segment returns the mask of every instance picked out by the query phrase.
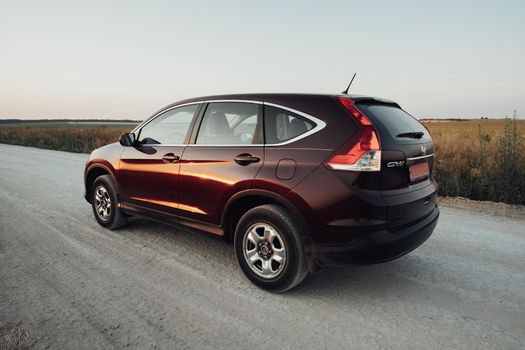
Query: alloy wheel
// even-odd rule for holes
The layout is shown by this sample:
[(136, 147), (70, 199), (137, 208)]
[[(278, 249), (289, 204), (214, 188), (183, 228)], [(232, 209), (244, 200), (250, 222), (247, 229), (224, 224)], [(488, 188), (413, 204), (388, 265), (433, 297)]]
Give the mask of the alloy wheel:
[(96, 188), (95, 193), (95, 204), (96, 212), (100, 219), (104, 221), (108, 221), (111, 216), (111, 198), (108, 192), (105, 187), (100, 185)]
[(243, 251), (245, 260), (253, 272), (264, 279), (272, 279), (279, 275), (283, 270), (286, 263), (287, 256), (286, 251), (286, 247), (282, 236), (275, 228), (268, 224), (264, 223), (256, 223), (249, 228), (246, 232), (243, 239)]

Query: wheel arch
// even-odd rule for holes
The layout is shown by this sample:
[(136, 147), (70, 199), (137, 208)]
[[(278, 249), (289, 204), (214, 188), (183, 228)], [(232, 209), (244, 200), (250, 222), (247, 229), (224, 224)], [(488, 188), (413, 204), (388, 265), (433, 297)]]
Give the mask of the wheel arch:
[(299, 210), (288, 200), (282, 196), (270, 191), (254, 189), (249, 190), (245, 190), (237, 193), (229, 199), (225, 207), (222, 218), (222, 226), (224, 229), (224, 234), (225, 238), (228, 242), (232, 242), (237, 224), (244, 213), (253, 208), (261, 205), (270, 204), (275, 204), (280, 205), (289, 211), (292, 216), (296, 219), (300, 226), (299, 228), (303, 238), (310, 239), (311, 237), (308, 227)]
[(91, 198), (92, 188), (95, 181), (99, 176), (104, 175), (110, 175), (115, 185), (118, 186), (114, 175), (110, 168), (102, 164), (93, 164), (86, 170), (84, 178), (85, 190), (85, 197), (88, 202), (91, 203)]

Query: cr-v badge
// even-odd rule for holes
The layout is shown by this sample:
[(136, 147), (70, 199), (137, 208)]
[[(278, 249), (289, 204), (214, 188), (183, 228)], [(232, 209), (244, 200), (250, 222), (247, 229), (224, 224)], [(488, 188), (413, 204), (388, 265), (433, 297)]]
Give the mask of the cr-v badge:
[(399, 167), (404, 165), (404, 161), (392, 161), (387, 163), (387, 167)]

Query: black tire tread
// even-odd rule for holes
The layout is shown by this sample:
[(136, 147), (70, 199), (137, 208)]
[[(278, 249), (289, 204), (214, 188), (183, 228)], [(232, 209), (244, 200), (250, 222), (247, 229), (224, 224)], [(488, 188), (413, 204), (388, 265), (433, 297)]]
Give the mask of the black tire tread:
[[(283, 293), (295, 287), (305, 279), (308, 274), (307, 264), (306, 266), (302, 235), (299, 231), (300, 226), (290, 213), (283, 207), (275, 204), (266, 204), (248, 210), (240, 219), (236, 229), (236, 235), (241, 233), (237, 232), (237, 228), (242, 227), (246, 221), (254, 220), (251, 218), (263, 214), (269, 214), (275, 216), (288, 230), (288, 234), (292, 235), (294, 240), (300, 247), (293, 247), (297, 250), (298, 256), (295, 262), (297, 265), (295, 271), (292, 272), (292, 277), (280, 283), (273, 285), (260, 282), (257, 278), (253, 278), (248, 275), (247, 277), (258, 286), (275, 293)], [(238, 244), (236, 238), (234, 244)], [(293, 245), (293, 241), (288, 243)], [(243, 259), (238, 256), (238, 260)], [(286, 235), (286, 232), (281, 233)]]
[(95, 211), (95, 202), (96, 201), (92, 200), (93, 211), (96, 218), (100, 225), (107, 228), (111, 230), (115, 230), (122, 227), (127, 224), (129, 217), (122, 212), (118, 206), (118, 193), (112, 179), (110, 175), (101, 175), (94, 180), (93, 187), (93, 193), (99, 183), (104, 184), (109, 193), (114, 204), (112, 218), (107, 222), (103, 222), (99, 220)]

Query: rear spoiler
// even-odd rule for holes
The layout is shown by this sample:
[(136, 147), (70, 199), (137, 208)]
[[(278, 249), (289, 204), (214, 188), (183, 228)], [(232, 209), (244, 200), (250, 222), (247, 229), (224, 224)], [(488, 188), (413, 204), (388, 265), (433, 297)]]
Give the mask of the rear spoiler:
[(399, 104), (391, 100), (386, 99), (382, 98), (372, 97), (352, 97), (351, 99), (356, 103), (374, 103), (388, 105), (393, 106), (399, 108), (401, 108)]

